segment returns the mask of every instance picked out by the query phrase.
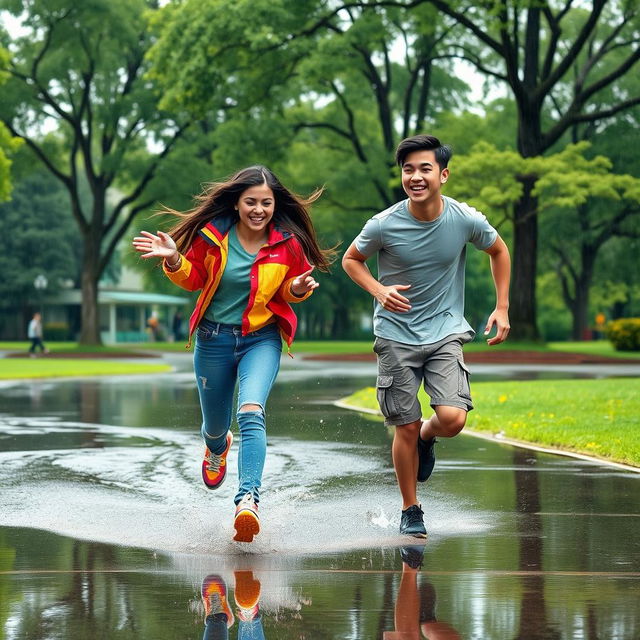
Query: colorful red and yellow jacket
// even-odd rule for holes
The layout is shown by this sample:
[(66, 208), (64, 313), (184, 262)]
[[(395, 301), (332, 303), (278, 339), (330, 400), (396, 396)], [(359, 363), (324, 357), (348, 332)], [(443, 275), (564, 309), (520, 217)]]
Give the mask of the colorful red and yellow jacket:
[[(311, 268), (300, 245), (293, 233), (276, 228), (272, 222), (268, 229), (268, 239), (256, 256), (250, 274), (251, 283), (248, 304), (242, 316), (242, 335), (258, 330), (271, 322), (275, 317), (284, 340), (290, 346), (295, 335), (298, 320), (290, 304), (307, 299), (312, 291), (300, 297), (294, 296), (290, 289), (293, 279)], [(164, 272), (175, 284), (189, 291), (201, 290), (189, 324), (189, 342), (211, 301), (218, 286), (228, 258), (228, 233), (236, 218), (220, 216), (215, 218), (200, 230), (185, 255), (181, 255), (179, 269), (170, 272), (163, 263)]]

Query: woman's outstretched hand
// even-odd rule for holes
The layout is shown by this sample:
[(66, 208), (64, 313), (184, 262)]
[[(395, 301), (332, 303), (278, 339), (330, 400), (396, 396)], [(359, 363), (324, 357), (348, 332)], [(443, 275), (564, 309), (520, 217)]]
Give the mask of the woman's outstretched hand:
[(139, 236), (134, 237), (133, 241), (133, 245), (136, 251), (142, 253), (142, 258), (162, 258), (171, 264), (177, 262), (179, 254), (175, 243), (169, 235), (159, 230), (156, 235), (146, 231), (141, 231)]
[(302, 297), (308, 292), (318, 287), (319, 283), (310, 275), (315, 267), (313, 267), (296, 277), (293, 281), (290, 287), (291, 291), (295, 296)]

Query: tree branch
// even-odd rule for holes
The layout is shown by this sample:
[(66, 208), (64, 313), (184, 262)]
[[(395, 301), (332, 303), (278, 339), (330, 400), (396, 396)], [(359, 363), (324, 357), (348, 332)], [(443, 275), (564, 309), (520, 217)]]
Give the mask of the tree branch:
[(600, 15), (603, 10), (607, 0), (593, 0), (592, 10), (587, 21), (585, 23), (565, 56), (555, 69), (550, 71), (544, 81), (539, 86), (537, 92), (539, 97), (546, 96), (552, 88), (564, 75), (577, 58), (589, 36), (597, 26)]
[(101, 257), (99, 265), (99, 273), (102, 273), (107, 266), (118, 244), (128, 229), (135, 216), (141, 211), (151, 206), (155, 201), (155, 199), (150, 199), (133, 207), (128, 212), (126, 217), (110, 241)]
[(115, 224), (122, 210), (140, 197), (147, 185), (154, 176), (157, 169), (160, 164), (183, 134), (188, 127), (190, 126), (191, 122), (187, 122), (180, 127), (166, 145), (162, 151), (147, 168), (137, 185), (128, 196), (122, 198), (114, 208), (112, 213), (104, 228), (104, 235), (108, 234)]

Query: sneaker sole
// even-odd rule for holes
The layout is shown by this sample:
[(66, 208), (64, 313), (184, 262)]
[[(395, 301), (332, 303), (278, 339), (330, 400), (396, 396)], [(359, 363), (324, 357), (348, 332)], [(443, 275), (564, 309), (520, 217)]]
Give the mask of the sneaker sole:
[(234, 571), (235, 581), (235, 590), (234, 592), (235, 602), (238, 608), (246, 611), (250, 611), (256, 607), (259, 601), (261, 589), (261, 585), (259, 581), (254, 578), (252, 571)]
[(233, 539), (240, 542), (252, 542), (254, 536), (258, 534), (260, 530), (259, 520), (255, 514), (248, 510), (246, 511), (242, 511), (235, 516), (234, 526), (236, 533)]
[(402, 534), (404, 535), (408, 535), (412, 537), (423, 539), (426, 539), (427, 537), (427, 533), (410, 533), (408, 534)]

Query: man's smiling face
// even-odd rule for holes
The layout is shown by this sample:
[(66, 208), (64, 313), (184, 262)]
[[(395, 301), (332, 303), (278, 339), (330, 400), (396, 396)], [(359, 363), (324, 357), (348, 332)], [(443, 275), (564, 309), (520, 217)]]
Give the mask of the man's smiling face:
[(442, 184), (447, 180), (449, 173), (447, 168), (441, 170), (433, 150), (422, 150), (410, 153), (406, 158), (402, 166), (402, 185), (410, 200), (416, 204), (425, 204), (435, 198), (439, 198)]

